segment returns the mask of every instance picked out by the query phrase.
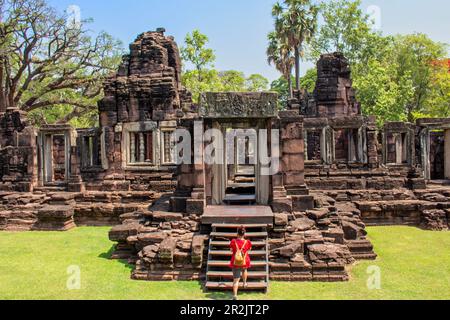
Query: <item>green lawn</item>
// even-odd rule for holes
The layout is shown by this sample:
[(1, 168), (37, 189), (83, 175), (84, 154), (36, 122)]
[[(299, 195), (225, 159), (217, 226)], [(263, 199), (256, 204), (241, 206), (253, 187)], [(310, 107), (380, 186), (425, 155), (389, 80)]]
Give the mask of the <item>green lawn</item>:
[[(225, 293), (204, 293), (199, 282), (141, 282), (130, 280), (130, 267), (122, 262), (108, 259), (112, 246), (107, 236), (109, 228), (79, 228), (69, 232), (61, 233), (10, 233), (0, 232), (0, 299), (228, 299), (229, 295)], [(269, 294), (245, 294), (242, 299), (450, 299), (450, 232), (429, 232), (407, 227), (376, 227), (367, 229), (380, 257), (374, 262), (360, 262), (351, 269), (351, 281), (346, 283), (293, 283), (271, 282)], [(66, 284), (68, 277), (67, 268), (72, 265), (80, 266), (81, 273), (81, 290), (67, 290)], [(381, 270), (381, 290), (367, 290), (367, 267), (377, 265)]]

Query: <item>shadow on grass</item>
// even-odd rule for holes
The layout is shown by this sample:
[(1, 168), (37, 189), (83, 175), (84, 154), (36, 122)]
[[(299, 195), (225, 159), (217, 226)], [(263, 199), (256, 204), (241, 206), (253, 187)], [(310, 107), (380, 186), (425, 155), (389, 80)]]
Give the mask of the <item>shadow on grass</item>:
[(212, 291), (206, 288), (206, 279), (203, 279), (199, 281), (199, 282), (202, 291), (207, 299), (216, 300), (232, 300), (233, 295), (232, 294), (231, 292), (217, 291)]
[[(215, 300), (232, 300), (233, 296), (232, 290), (228, 291), (213, 291), (206, 289), (204, 280), (198, 282), (200, 283), (203, 293), (204, 293), (206, 298), (208, 299)], [(238, 296), (245, 299), (249, 294), (248, 292), (239, 292)], [(262, 297), (267, 296), (266, 294), (261, 294)]]
[(119, 259), (113, 259), (111, 258), (116, 249), (116, 246), (114, 245), (106, 252), (102, 253), (97, 257), (111, 261), (116, 261), (121, 263), (132, 272), (134, 270), (134, 266), (129, 263), (128, 262), (127, 260)]

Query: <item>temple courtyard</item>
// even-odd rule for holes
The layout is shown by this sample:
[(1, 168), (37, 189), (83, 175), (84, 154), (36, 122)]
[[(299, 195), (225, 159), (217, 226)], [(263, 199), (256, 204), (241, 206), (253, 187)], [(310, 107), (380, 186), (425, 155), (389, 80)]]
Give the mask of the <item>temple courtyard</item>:
[[(222, 292), (207, 292), (202, 288), (203, 282), (195, 281), (151, 282), (130, 280), (130, 273), (133, 267), (120, 260), (110, 260), (114, 244), (108, 240), (109, 227), (80, 227), (67, 232), (28, 232), (24, 233), (0, 232), (0, 299), (43, 299), (47, 300), (74, 299), (142, 299), (146, 300), (173, 299), (231, 299), (230, 293)], [(244, 294), (240, 297), (244, 300), (251, 299), (328, 299), (336, 300), (355, 299), (450, 299), (450, 256), (447, 251), (450, 246), (450, 232), (425, 231), (415, 227), (397, 226), (388, 227), (368, 227), (368, 235), (378, 254), (377, 261), (361, 261), (349, 268), (350, 281), (344, 283), (308, 282), (299, 283), (271, 281), (268, 294)], [(368, 289), (367, 282), (373, 274), (374, 266), (380, 269), (380, 289)], [(74, 265), (80, 272), (80, 289), (69, 290), (67, 284), (72, 285)], [(377, 281), (368, 281), (373, 285), (377, 286)]]

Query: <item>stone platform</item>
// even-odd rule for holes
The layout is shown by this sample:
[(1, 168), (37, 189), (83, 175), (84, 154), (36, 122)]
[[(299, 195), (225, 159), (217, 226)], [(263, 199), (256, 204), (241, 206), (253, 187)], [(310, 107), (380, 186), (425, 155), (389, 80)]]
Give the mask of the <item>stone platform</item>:
[(274, 222), (274, 214), (269, 206), (207, 206), (202, 217), (202, 224), (206, 225), (219, 224), (264, 224), (268, 226), (272, 226)]

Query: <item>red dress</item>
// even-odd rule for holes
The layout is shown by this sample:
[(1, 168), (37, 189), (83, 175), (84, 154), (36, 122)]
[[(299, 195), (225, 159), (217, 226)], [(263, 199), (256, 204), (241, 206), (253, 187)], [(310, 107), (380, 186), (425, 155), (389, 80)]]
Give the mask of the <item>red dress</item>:
[[(239, 267), (234, 265), (235, 255), (238, 249), (241, 249), (243, 253), (244, 254), (248, 253), (252, 248), (252, 242), (248, 240), (235, 239), (231, 241), (230, 246), (230, 247), (233, 252), (230, 264), (230, 268), (240, 268), (247, 269), (251, 268), (251, 264), (250, 255), (246, 254), (246, 261), (245, 266), (239, 266)], [(244, 247), (244, 244), (245, 241), (247, 241), (245, 245)]]

